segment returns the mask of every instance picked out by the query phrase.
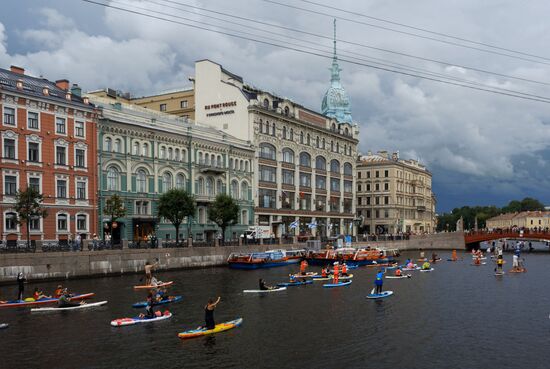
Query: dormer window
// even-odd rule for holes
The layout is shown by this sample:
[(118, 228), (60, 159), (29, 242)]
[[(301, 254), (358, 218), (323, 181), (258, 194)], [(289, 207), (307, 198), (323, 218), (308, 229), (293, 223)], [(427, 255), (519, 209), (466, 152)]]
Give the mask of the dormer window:
[(284, 114), (285, 116), (289, 116), (289, 109), (287, 105), (284, 109)]
[(267, 109), (269, 108), (269, 101), (267, 98), (263, 100), (263, 107)]

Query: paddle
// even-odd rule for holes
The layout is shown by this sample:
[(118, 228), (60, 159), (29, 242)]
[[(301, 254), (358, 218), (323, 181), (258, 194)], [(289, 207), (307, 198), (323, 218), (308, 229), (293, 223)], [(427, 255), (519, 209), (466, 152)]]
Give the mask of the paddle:
[(369, 294), (374, 295), (375, 293), (375, 288), (376, 290), (375, 286), (371, 291), (371, 293)]

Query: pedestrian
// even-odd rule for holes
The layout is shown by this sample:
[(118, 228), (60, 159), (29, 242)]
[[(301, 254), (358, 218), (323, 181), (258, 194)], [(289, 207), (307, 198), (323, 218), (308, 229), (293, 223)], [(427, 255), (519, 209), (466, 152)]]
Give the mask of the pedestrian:
[(99, 240), (97, 234), (94, 233), (92, 239), (92, 250), (96, 250), (98, 245)]
[(77, 234), (75, 238), (75, 247), (76, 251), (81, 251), (81, 247), (82, 239), (80, 234)]
[(17, 300), (21, 301), (22, 299), (23, 301), (24, 287), (24, 283), (26, 282), (26, 278), (24, 277), (22, 272), (19, 272), (17, 277), (18, 289), (18, 296)]

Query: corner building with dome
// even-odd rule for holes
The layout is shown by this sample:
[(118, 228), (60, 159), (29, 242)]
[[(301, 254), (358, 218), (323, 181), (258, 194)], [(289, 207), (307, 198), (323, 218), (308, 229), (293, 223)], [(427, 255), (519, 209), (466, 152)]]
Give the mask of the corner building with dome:
[(252, 166), (253, 171), (254, 225), (269, 226), (274, 237), (290, 241), (294, 236), (302, 240), (307, 237), (319, 237), (324, 239), (341, 235), (356, 235), (358, 223), (356, 216), (356, 164), (359, 127), (352, 121), (350, 100), (340, 81), (340, 70), (335, 48), (332, 62), (330, 85), (322, 101), (322, 113), (307, 108), (289, 99), (257, 88), (245, 82), (242, 77), (228, 71), (221, 65), (209, 60), (198, 61), (195, 65), (194, 87), (195, 95), (195, 120), (213, 127), (245, 141), (249, 141), (256, 150)]

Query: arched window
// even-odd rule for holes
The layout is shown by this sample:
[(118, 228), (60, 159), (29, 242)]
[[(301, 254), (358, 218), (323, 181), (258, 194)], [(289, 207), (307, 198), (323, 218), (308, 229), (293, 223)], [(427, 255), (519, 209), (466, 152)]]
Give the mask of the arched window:
[(321, 156), (317, 156), (316, 159), (316, 169), (322, 170), (326, 170), (326, 162), (325, 158)]
[(120, 139), (115, 139), (114, 147), (114, 151), (118, 153), (121, 153), (122, 151), (122, 143)]
[(119, 182), (119, 172), (117, 168), (112, 166), (108, 168), (107, 175), (107, 190), (111, 191), (115, 191), (119, 190), (118, 184)]
[(263, 107), (267, 109), (269, 108), (269, 101), (266, 97), (263, 101)]
[(283, 158), (283, 162), (289, 163), (293, 163), (292, 164), (295, 162), (295, 156), (294, 151), (289, 148), (284, 148), (282, 151)]
[(57, 214), (57, 230), (60, 231), (68, 231), (68, 219), (67, 214)]
[(147, 191), (147, 176), (146, 172), (142, 169), (137, 170), (136, 183), (136, 188), (137, 192), (142, 193), (148, 192)]
[(289, 108), (287, 105), (284, 109), (284, 114), (285, 116), (289, 116)]
[(249, 160), (245, 161), (245, 172), (249, 172), (249, 161), (247, 161)]
[(276, 160), (276, 150), (274, 146), (270, 144), (266, 143), (262, 143), (259, 145), (260, 149), (260, 158), (272, 160)]
[(207, 152), (205, 155), (204, 164), (206, 165), (210, 165), (210, 156)]
[(266, 128), (265, 133), (269, 134), (270, 130), (270, 125), (268, 121), (266, 121)]
[(310, 145), (310, 135), (308, 132), (307, 137), (306, 144), (309, 145)]
[(238, 199), (239, 197), (239, 185), (237, 181), (235, 180), (234, 179), (231, 183), (231, 197), (234, 199)]
[(217, 160), (217, 166), (220, 167), (224, 167), (222, 159), (222, 156), (220, 155), (218, 155)]
[(173, 182), (171, 173), (167, 172), (165, 172), (162, 177), (163, 191), (166, 192), (172, 189)]
[(336, 127), (335, 123), (333, 123), (331, 129), (332, 131), (336, 131)]
[(336, 152), (339, 153), (340, 151), (339, 141), (338, 143), (337, 141), (336, 146)]
[(111, 152), (112, 150), (112, 142), (111, 138), (107, 137), (106, 137), (104, 141), (104, 150), (108, 152)]
[(292, 141), (294, 141), (294, 133), (292, 127), (290, 130), (290, 135), (289, 139)]
[(198, 162), (201, 166), (202, 165), (204, 164), (203, 159), (203, 154), (204, 153), (200, 152), (198, 154)]
[(240, 160), (239, 163), (239, 169), (240, 171), (244, 171), (244, 164), (243, 160)]
[(234, 169), (233, 158), (230, 158), (229, 161), (229, 167), (230, 169)]
[(203, 207), (199, 207), (198, 212), (198, 214), (199, 224), (203, 224), (206, 223), (205, 209)]
[(272, 136), (275, 136), (276, 134), (276, 126), (274, 121), (272, 124)]
[(301, 152), (303, 153), (300, 153), (300, 166), (309, 167), (311, 167), (311, 158), (309, 154), (305, 152)]
[(324, 137), (322, 140), (322, 149), (325, 149), (326, 147), (326, 146), (325, 143), (326, 145), (325, 139)]
[(138, 142), (134, 142), (133, 144), (133, 148), (132, 153), (134, 155), (139, 155), (140, 150), (140, 146)]
[(244, 200), (249, 200), (248, 187), (248, 183), (243, 181), (241, 185), (241, 198)]
[(168, 158), (169, 160), (173, 160), (173, 150), (172, 148), (168, 148)]
[(214, 183), (213, 179), (209, 177), (206, 181), (206, 194), (210, 196), (213, 196), (214, 194)]
[(259, 129), (260, 133), (263, 133), (263, 122), (261, 118), (259, 121)]
[(283, 138), (283, 139), (287, 139), (287, 130), (286, 126), (283, 126), (282, 134)]
[(319, 148), (320, 148), (320, 139), (317, 135), (316, 140), (316, 147)]
[(148, 156), (149, 154), (148, 144), (146, 143), (145, 142), (142, 146), (142, 155), (144, 156)]
[(180, 151), (177, 147), (174, 152), (174, 160), (179, 161), (180, 161)]
[(248, 211), (246, 210), (242, 210), (241, 213), (241, 224), (246, 225), (250, 224), (249, 223), (248, 215)]
[(216, 188), (217, 192), (215, 193), (219, 194), (224, 193), (224, 187), (223, 183), (221, 179), (218, 179), (216, 183)]
[(160, 149), (160, 157), (161, 159), (165, 159), (166, 155), (166, 149), (163, 145)]
[(197, 192), (199, 195), (203, 195), (205, 194), (204, 181), (204, 180), (201, 176), (198, 181), (198, 187)]
[(339, 174), (340, 172), (340, 164), (338, 160), (335, 159), (331, 161), (330, 166), (330, 170), (332, 173), (336, 173)]
[(349, 163), (345, 163), (344, 166), (344, 175), (351, 176), (353, 175), (352, 165)]
[(12, 212), (8, 212), (6, 213), (5, 214), (5, 230), (8, 231), (16, 231), (17, 229), (17, 217), (16, 213)]
[(345, 129), (345, 135), (349, 135), (349, 131), (347, 127)]
[(331, 142), (331, 151), (334, 152), (334, 143), (332, 139)]
[(185, 178), (183, 174), (178, 174), (176, 177), (176, 188), (181, 189), (183, 189), (185, 185)]
[(300, 133), (300, 139), (299, 139), (301, 144), (304, 144), (304, 134), (302, 130)]

